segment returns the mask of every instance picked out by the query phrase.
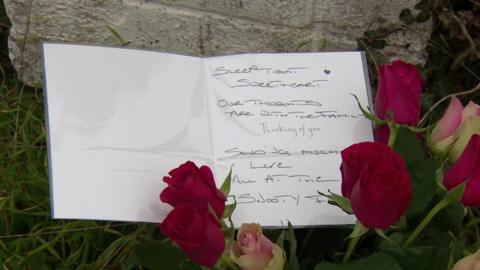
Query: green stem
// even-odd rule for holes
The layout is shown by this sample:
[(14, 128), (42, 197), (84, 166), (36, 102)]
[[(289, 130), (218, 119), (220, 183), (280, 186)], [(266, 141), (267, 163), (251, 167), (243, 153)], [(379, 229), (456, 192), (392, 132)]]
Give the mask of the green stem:
[(350, 258), (361, 236), (357, 236), (357, 237), (352, 238), (349, 243), (346, 254), (345, 254), (343, 259), (342, 262), (347, 262)]
[(389, 122), (388, 127), (389, 127), (390, 133), (388, 141), (388, 146), (392, 147), (393, 148), (395, 142), (398, 135), (398, 127), (394, 124)]
[(425, 228), (436, 215), (440, 211), (451, 203), (451, 199), (450, 201), (447, 197), (444, 197), (427, 215), (411, 234), (405, 242), (403, 245), (407, 247), (413, 243), (413, 242), (418, 236)]
[(222, 255), (221, 260), (224, 265), (228, 267), (227, 269), (239, 270), (238, 269), (237, 265), (229, 258), (230, 257), (225, 256)]
[(382, 231), (384, 230), (379, 229), (375, 229), (375, 232), (381, 237), (391, 244), (396, 245), (394, 246), (399, 246), (399, 244), (389, 237)]

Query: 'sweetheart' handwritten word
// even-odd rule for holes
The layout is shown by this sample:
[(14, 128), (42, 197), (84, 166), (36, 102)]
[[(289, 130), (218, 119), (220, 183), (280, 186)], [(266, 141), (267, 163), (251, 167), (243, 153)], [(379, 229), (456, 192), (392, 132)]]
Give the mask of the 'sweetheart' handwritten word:
[(259, 81), (254, 81), (247, 79), (238, 79), (234, 84), (229, 87), (232, 88), (244, 88), (248, 87), (259, 88), (316, 88), (320, 87), (322, 82), (329, 82), (325, 79), (320, 79), (304, 82), (286, 82), (281, 80)]

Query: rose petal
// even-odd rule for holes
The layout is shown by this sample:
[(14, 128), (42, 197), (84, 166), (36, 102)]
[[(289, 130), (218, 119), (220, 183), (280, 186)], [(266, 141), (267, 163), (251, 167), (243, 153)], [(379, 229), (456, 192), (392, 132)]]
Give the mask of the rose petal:
[(415, 126), (419, 122), (421, 113), (420, 100), (418, 96), (409, 89), (412, 87), (402, 82), (392, 80), (386, 83), (389, 84), (388, 88), (390, 97), (389, 99), (388, 108), (386, 113), (391, 112), (393, 117), (393, 120), (397, 123), (410, 125)]
[(480, 250), (475, 253), (465, 257), (460, 260), (456, 263), (452, 269), (453, 270), (478, 270), (480, 267)]
[(203, 176), (202, 178), (211, 188), (215, 188), (216, 190), (216, 186), (212, 171), (211, 170), (208, 166), (203, 166), (199, 169), (202, 176)]
[(271, 253), (274, 246), (273, 242), (262, 234), (260, 237), (259, 242), (259, 251), (265, 253)]
[(169, 173), (171, 177), (164, 177), (164, 181), (169, 185), (160, 193), (160, 200), (174, 207), (181, 203), (188, 202), (199, 199), (203, 200), (207, 200), (210, 205), (213, 209), (218, 217), (222, 217), (225, 207), (226, 197), (220, 190), (216, 188), (212, 172), (207, 166), (203, 166), (199, 169), (193, 162), (189, 161), (170, 171)]
[(239, 237), (244, 233), (248, 232), (256, 234), (259, 232), (261, 233), (262, 232), (261, 227), (259, 224), (253, 223), (243, 223), (239, 229), (237, 233), (237, 238)]
[(470, 101), (465, 108), (462, 115), (463, 119), (464, 120), (465, 120), (473, 116), (480, 116), (480, 106), (471, 101)]
[(192, 161), (188, 161), (183, 164), (182, 164), (178, 167), (170, 171), (169, 174), (172, 178), (182, 178), (185, 176), (190, 174), (190, 173), (195, 171), (199, 169), (198, 168)]
[(382, 126), (377, 126), (374, 130), (374, 134), (375, 142), (384, 143), (382, 144), (387, 144), (389, 139), (390, 133), (390, 131), (388, 125), (380, 125)]
[(400, 170), (393, 167), (391, 161), (387, 160), (380, 160), (374, 163), (369, 163), (362, 172), (359, 180), (355, 185), (352, 191), (351, 198), (352, 208), (355, 215), (362, 224), (369, 228), (378, 228), (385, 229), (399, 220), (406, 210), (411, 199), (412, 191), (408, 173), (404, 168)]
[[(220, 225), (215, 217), (209, 212), (205, 204), (202, 206), (184, 203), (174, 208), (160, 226), (162, 232), (178, 245), (189, 258), (194, 262), (209, 267), (213, 267), (222, 253), (225, 247), (225, 242), (223, 233)], [(192, 216), (191, 222), (186, 222), (182, 218), (189, 215)]]
[(403, 78), (407, 77), (408, 78), (412, 71), (412, 65), (411, 65), (400, 60), (395, 60), (390, 64), (389, 68), (393, 74), (394, 73), (398, 78)]
[(342, 162), (341, 167), (342, 181), (341, 185), (342, 195), (348, 198), (350, 198), (353, 187), (358, 180), (360, 172), (362, 171), (365, 166), (366, 162), (375, 162), (387, 158), (392, 160), (392, 164), (395, 164), (403, 166), (404, 163), (402, 159), (399, 155), (392, 151), (390, 147), (384, 144), (376, 142), (362, 142), (350, 146), (341, 151)]
[(225, 248), (225, 241), (224, 236), (219, 223), (218, 223), (216, 218), (209, 214), (210, 219), (205, 231), (203, 232), (206, 237), (204, 243), (203, 248), (193, 250), (187, 254), (192, 261), (199, 264), (210, 267), (210, 268), (214, 266), (222, 254)]
[[(162, 233), (181, 246), (186, 247), (189, 249), (197, 249), (201, 247), (203, 238), (203, 234), (193, 236), (195, 237), (186, 235), (190, 230), (203, 231), (205, 230), (205, 216), (201, 215), (199, 217), (198, 212), (204, 212), (208, 214), (207, 210), (199, 206), (191, 206), (186, 204), (182, 204), (170, 211), (170, 212), (159, 227)], [(194, 217), (201, 220), (196, 220), (194, 225), (189, 223), (185, 224), (181, 222), (182, 218), (186, 216)]]
[(268, 267), (264, 270), (272, 270), (283, 269), (286, 259), (286, 256), (285, 251), (278, 246), (276, 245), (274, 245), (272, 250), (272, 254), (273, 256), (269, 263)]
[(479, 169), (480, 163), (480, 135), (473, 135), (470, 140), (467, 146), (458, 160), (446, 173), (444, 179), (444, 184), (447, 189), (451, 189), (461, 184), (474, 174), (474, 170)]
[(389, 68), (392, 74), (394, 74), (396, 78), (400, 80), (405, 84), (410, 86), (408, 90), (417, 97), (416, 102), (420, 102), (421, 95), (423, 84), (422, 80), (420, 76), (420, 69), (417, 67), (408, 63), (406, 63), (400, 60), (396, 60), (391, 64)]
[(420, 118), (421, 109), (420, 109), (422, 86), (422, 80), (419, 74), (419, 69), (412, 65), (400, 61), (396, 61), (389, 65), (383, 65), (379, 67), (378, 89), (375, 101), (375, 110), (377, 115), (382, 119), (393, 119), (395, 122), (403, 124), (416, 125)]
[(244, 254), (255, 252), (257, 252), (259, 248), (258, 247), (259, 243), (258, 245), (259, 240), (257, 234), (250, 232), (245, 232), (241, 234), (241, 235), (237, 240)]
[(272, 255), (271, 254), (259, 253), (251, 253), (239, 257), (237, 258), (232, 258), (233, 261), (243, 270), (264, 270), (268, 265), (272, 257)]
[(430, 146), (434, 152), (436, 152), (440, 154), (447, 154), (449, 150), (455, 141), (456, 139), (456, 133), (454, 136), (450, 136), (433, 144), (429, 142)]
[[(251, 223), (253, 224), (251, 224), (243, 223), (237, 233), (237, 241), (243, 254), (251, 253), (254, 252), (258, 252), (260, 248), (259, 238), (261, 237), (262, 233), (261, 226), (258, 224)], [(254, 237), (253, 241), (243, 242), (244, 237), (245, 238), (249, 236), (246, 235), (250, 235), (250, 237)]]
[[(449, 105), (444, 115), (439, 121), (433, 130), (430, 137), (433, 144), (450, 136), (454, 136), (455, 131), (459, 128), (462, 121), (463, 106), (459, 99), (453, 96)], [(443, 151), (447, 149), (443, 149)]]
[(480, 205), (480, 162), (478, 162), (476, 167), (477, 171), (467, 180), (464, 193), (461, 202), (466, 206), (479, 207)]
[[(273, 243), (266, 237), (262, 233), (261, 225), (252, 223), (253, 224), (242, 224), (237, 235), (237, 241), (234, 241), (230, 253), (231, 259), (243, 270), (253, 269), (254, 270), (259, 269), (263, 270), (268, 269), (274, 270), (278, 269), (282, 269), (282, 267), (285, 262), (285, 254), (283, 250)], [(254, 250), (250, 249), (246, 250), (246, 246), (243, 245), (251, 242), (246, 240), (242, 245), (241, 238), (254, 235), (256, 240), (256, 246)], [(269, 268), (274, 267), (276, 268)]]
[(243, 253), (240, 247), (240, 246), (237, 241), (233, 241), (231, 248), (231, 256), (235, 257), (239, 257), (239, 256), (243, 255)]
[(385, 119), (385, 115), (387, 107), (389, 97), (386, 89), (387, 85), (386, 83), (387, 79), (390, 75), (390, 73), (387, 66), (382, 64), (379, 68), (378, 73), (378, 86), (376, 95), (375, 100), (375, 112), (380, 119)]
[(220, 218), (223, 214), (225, 207), (225, 203), (227, 200), (224, 194), (218, 189), (217, 189), (213, 175), (213, 174), (210, 168), (206, 166), (202, 166), (200, 169), (200, 174), (202, 175), (201, 179), (206, 182), (207, 186), (211, 189), (207, 192), (212, 196), (216, 196), (217, 199), (213, 200), (213, 198), (210, 202), (211, 205), (218, 217)]
[(480, 134), (480, 116), (471, 116), (463, 122), (462, 126), (458, 133), (458, 136), (450, 152), (450, 160), (453, 162), (457, 161), (460, 156), (473, 135), (476, 134)]

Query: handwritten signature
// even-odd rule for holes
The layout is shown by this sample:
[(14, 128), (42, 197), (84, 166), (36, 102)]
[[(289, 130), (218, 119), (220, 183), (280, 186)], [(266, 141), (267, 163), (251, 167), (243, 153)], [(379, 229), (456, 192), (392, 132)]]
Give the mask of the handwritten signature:
[(320, 204), (326, 202), (326, 200), (322, 199), (321, 200), (322, 196), (317, 194), (311, 195), (300, 196), (300, 193), (292, 194), (282, 194), (271, 196), (267, 196), (259, 192), (255, 194), (253, 193), (245, 193), (238, 195), (228, 195), (232, 200), (236, 201), (237, 205), (246, 204), (281, 204), (281, 203), (285, 204), (292, 203), (298, 206), (301, 199), (306, 199), (313, 200), (314, 203)]

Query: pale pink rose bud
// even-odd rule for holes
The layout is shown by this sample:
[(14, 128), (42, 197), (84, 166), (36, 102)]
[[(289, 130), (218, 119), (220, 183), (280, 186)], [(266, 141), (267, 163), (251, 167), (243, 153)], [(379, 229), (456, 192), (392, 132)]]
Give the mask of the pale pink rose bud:
[(282, 269), (285, 262), (285, 252), (278, 246), (273, 243), (266, 237), (262, 233), (261, 226), (257, 224), (242, 224), (237, 234), (237, 240), (232, 244), (231, 253), (231, 257), (234, 263), (235, 263), (243, 270), (271, 270)]
[(451, 100), (450, 104), (443, 116), (436, 125), (428, 139), (428, 143), (431, 149), (436, 152), (442, 154), (449, 154), (451, 162), (454, 162), (458, 159), (469, 140), (472, 135), (480, 133), (480, 106), (472, 102), (471, 102), (464, 108), (460, 101), (454, 96)]
[(480, 134), (480, 106), (470, 101), (463, 111), (462, 118), (462, 126), (458, 132), (457, 137), (450, 152), (450, 159), (455, 162), (460, 156), (473, 135), (476, 134)]
[(463, 258), (456, 263), (452, 269), (453, 270), (480, 270), (480, 250), (475, 253), (470, 255)]
[(448, 148), (454, 141), (457, 130), (460, 128), (462, 120), (462, 115), (464, 107), (458, 98), (452, 97), (450, 104), (447, 109), (443, 116), (436, 125), (432, 131), (429, 142), (434, 151), (445, 153), (448, 149)]

